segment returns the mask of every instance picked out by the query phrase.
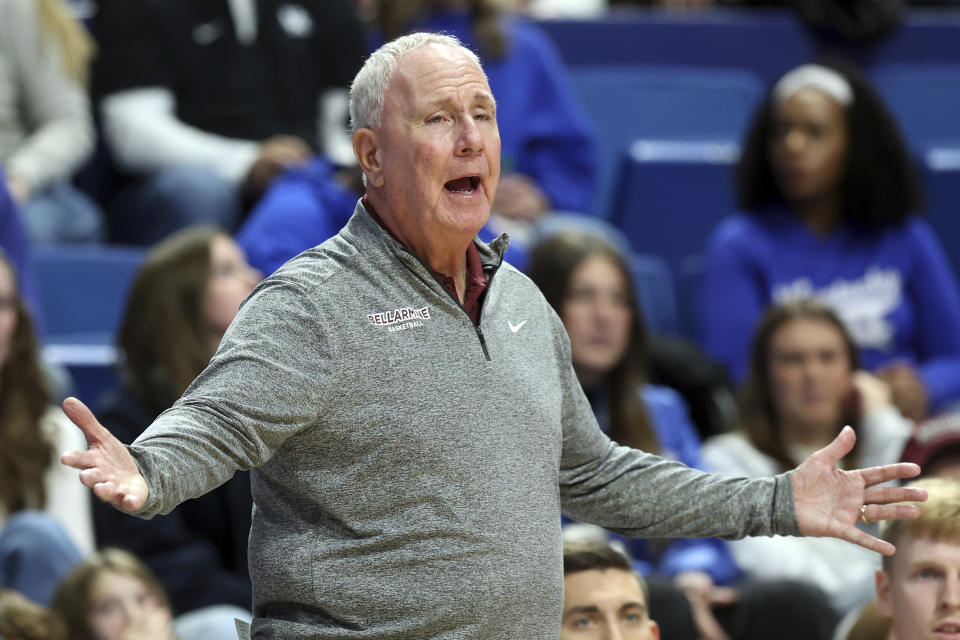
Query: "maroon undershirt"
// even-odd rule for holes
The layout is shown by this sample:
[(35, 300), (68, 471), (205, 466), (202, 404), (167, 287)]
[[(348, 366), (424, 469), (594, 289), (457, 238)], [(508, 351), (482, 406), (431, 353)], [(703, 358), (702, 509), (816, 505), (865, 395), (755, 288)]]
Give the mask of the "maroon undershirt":
[[(466, 263), (467, 268), (466, 281), (466, 289), (462, 306), (476, 326), (479, 321), (479, 316), (483, 298), (487, 285), (487, 278), (482, 266), (479, 254), (474, 242), (471, 241), (466, 250)], [(415, 254), (414, 250), (394, 235), (392, 231), (385, 225), (366, 195), (362, 199), (362, 203), (373, 219), (395, 240)], [(430, 270), (452, 296), (459, 301), (455, 280), (450, 276), (434, 271)], [(421, 257), (422, 262), (430, 268), (425, 261)]]

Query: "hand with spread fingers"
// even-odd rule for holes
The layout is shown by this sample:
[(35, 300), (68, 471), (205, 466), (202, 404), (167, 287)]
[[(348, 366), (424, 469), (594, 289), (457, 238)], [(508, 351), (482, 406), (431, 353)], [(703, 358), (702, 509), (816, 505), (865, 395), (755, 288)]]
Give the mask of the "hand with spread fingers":
[(63, 411), (79, 427), (86, 437), (88, 451), (66, 451), (60, 458), (61, 463), (80, 470), (80, 480), (86, 486), (91, 488), (96, 496), (124, 512), (132, 513), (140, 509), (146, 502), (149, 492), (147, 485), (131, 455), (124, 445), (99, 423), (89, 408), (76, 398), (67, 398), (63, 403)]
[(845, 540), (885, 555), (892, 555), (895, 551), (894, 546), (857, 528), (856, 524), (861, 521), (874, 522), (893, 519), (912, 519), (920, 515), (916, 505), (894, 504), (904, 502), (921, 502), (926, 500), (926, 491), (916, 488), (888, 486), (874, 486), (892, 480), (914, 477), (920, 473), (920, 467), (911, 463), (901, 463), (847, 471), (838, 468), (837, 463), (851, 451), (856, 440), (854, 430), (847, 425), (830, 444), (813, 454), (797, 467), (793, 474), (793, 492), (797, 517), (801, 533), (806, 536), (828, 536)]

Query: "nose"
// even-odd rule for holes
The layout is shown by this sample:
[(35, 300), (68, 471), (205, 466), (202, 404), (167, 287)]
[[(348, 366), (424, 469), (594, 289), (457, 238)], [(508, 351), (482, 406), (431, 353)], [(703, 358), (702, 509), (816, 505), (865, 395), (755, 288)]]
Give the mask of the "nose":
[(616, 318), (619, 308), (616, 301), (601, 298), (595, 306), (595, 314), (598, 319), (604, 322), (611, 322)]
[(129, 624), (136, 619), (137, 619), (141, 612), (142, 607), (134, 598), (123, 602), (121, 606), (124, 624)]
[(955, 611), (960, 610), (960, 573), (955, 572), (947, 577), (943, 588), (941, 602), (941, 608), (950, 611)]
[(798, 128), (793, 128), (787, 132), (783, 140), (785, 149), (792, 153), (798, 153), (803, 149), (805, 142), (805, 138), (802, 132)]
[(251, 289), (251, 290), (264, 278), (264, 274), (260, 270), (255, 268), (251, 266), (247, 266), (247, 281)]
[(623, 640), (624, 636), (617, 621), (612, 621), (605, 626), (602, 636), (603, 640)]
[(473, 118), (468, 116), (462, 119), (458, 132), (457, 151), (457, 155), (462, 156), (476, 155), (484, 151), (484, 140), (478, 124)]

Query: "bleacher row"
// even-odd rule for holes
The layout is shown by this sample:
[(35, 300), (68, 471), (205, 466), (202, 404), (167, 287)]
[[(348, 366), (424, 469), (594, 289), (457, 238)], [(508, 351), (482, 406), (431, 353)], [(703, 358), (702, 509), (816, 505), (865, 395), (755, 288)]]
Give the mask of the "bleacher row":
[[(692, 16), (673, 16), (659, 12), (637, 12), (589, 22), (542, 22), (567, 62), (574, 87), (597, 126), (601, 152), (596, 213), (623, 232), (631, 245), (644, 313), (654, 330), (690, 335), (700, 254), (713, 227), (735, 208), (730, 179), (744, 130), (767, 85), (789, 68), (814, 59), (821, 47), (788, 12), (733, 12), (717, 10)], [(914, 153), (928, 195), (925, 214), (941, 240), (956, 271), (960, 274), (960, 217), (953, 214), (960, 195), (960, 69), (960, 12), (913, 13), (904, 27), (883, 44), (857, 52), (865, 59), (867, 72), (896, 115)], [(80, 399), (92, 401), (110, 383), (115, 355), (113, 339), (130, 281), (144, 254), (142, 249), (117, 247), (44, 249), (33, 252), (41, 288), (41, 314), (46, 358), (67, 366), (74, 375)]]

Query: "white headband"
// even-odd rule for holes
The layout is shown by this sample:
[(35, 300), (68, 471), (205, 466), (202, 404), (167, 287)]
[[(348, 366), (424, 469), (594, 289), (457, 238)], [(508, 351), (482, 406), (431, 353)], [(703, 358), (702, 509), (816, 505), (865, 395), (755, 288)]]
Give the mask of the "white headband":
[(853, 91), (848, 81), (840, 74), (832, 69), (820, 65), (808, 64), (796, 68), (785, 74), (776, 84), (773, 89), (772, 94), (776, 102), (782, 102), (804, 88), (812, 88), (822, 92), (844, 106), (849, 106), (853, 101)]

